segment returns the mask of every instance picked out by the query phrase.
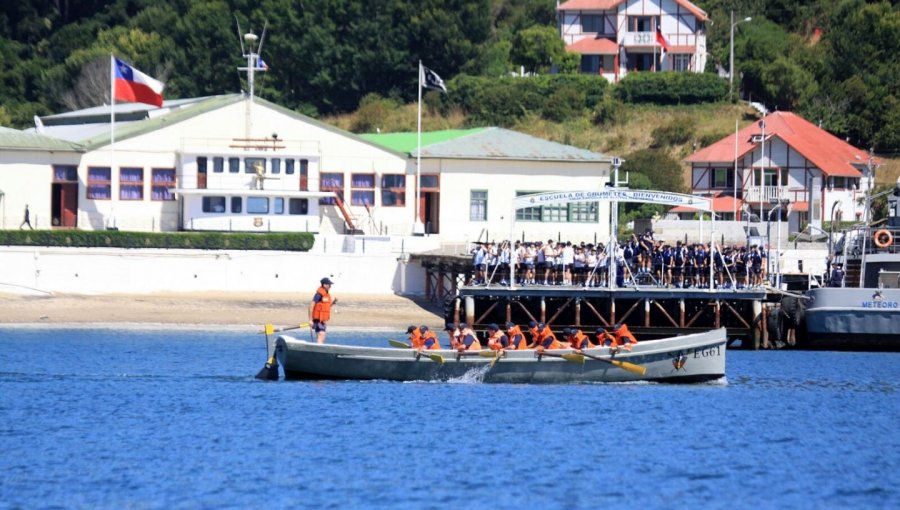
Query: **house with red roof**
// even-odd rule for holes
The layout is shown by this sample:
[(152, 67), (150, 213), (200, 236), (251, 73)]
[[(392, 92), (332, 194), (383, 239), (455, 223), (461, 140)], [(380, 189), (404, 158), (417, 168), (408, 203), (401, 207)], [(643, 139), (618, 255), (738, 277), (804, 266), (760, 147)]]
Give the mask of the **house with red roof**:
[[(873, 161), (865, 151), (855, 147), (791, 112), (775, 112), (690, 155), (685, 161), (691, 165), (691, 189), (694, 194), (714, 197), (714, 209), (720, 219), (743, 221), (749, 213), (764, 221), (772, 214), (789, 222), (789, 231), (797, 231), (809, 224), (820, 227), (823, 221), (862, 219), (863, 198), (870, 184), (866, 171)], [(675, 213), (691, 214), (691, 211), (671, 210)]]
[(707, 56), (705, 23), (710, 19), (706, 12), (687, 0), (568, 0), (557, 7), (560, 31), (567, 51), (581, 54), (581, 72), (601, 75), (613, 83), (633, 71), (663, 71), (704, 72)]

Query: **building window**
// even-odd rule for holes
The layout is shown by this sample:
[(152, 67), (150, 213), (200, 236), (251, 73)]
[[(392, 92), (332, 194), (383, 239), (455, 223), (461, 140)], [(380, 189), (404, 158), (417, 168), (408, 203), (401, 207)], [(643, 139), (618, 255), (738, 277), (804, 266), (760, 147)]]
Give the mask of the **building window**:
[(276, 197), (275, 199), (274, 197), (274, 213), (277, 214), (283, 214), (284, 212), (284, 198), (280, 197)]
[(290, 215), (304, 215), (308, 214), (308, 199), (292, 198), (289, 201), (289, 208), (288, 210)]
[(247, 197), (247, 214), (268, 214), (269, 210), (269, 202), (267, 197)]
[(439, 175), (435, 174), (423, 174), (419, 176), (420, 182), (420, 187), (422, 191), (439, 191)]
[(601, 15), (594, 15), (582, 14), (582, 33), (604, 33), (603, 23), (604, 17)]
[(405, 206), (405, 175), (399, 174), (386, 174), (381, 177), (381, 206)]
[(207, 196), (203, 197), (202, 204), (202, 211), (205, 213), (224, 213), (226, 201), (224, 196)]
[(562, 222), (567, 221), (567, 204), (559, 204), (555, 205), (541, 206), (541, 222)]
[(242, 197), (231, 197), (231, 203), (230, 212), (234, 214), (238, 214), (242, 213), (243, 207), (243, 201)]
[[(157, 201), (168, 201), (176, 199), (171, 191), (176, 185), (176, 174), (175, 169), (169, 169), (153, 168), (151, 177), (152, 181), (151, 199)], [(205, 161), (204, 163), (204, 174), (205, 172)]]
[(222, 157), (214, 157), (213, 160), (213, 169), (214, 173), (223, 173), (224, 169), (224, 158)]
[(601, 59), (599, 55), (581, 55), (581, 72), (587, 74), (598, 74), (600, 69), (600, 65)]
[(630, 16), (628, 22), (628, 32), (654, 32), (656, 26), (659, 26), (659, 17), (655, 16)]
[(671, 54), (672, 62), (672, 71), (690, 71), (691, 54)]
[(470, 193), (470, 221), (487, 221), (488, 192), (486, 190), (472, 190)]
[(87, 196), (88, 199), (103, 200), (107, 200), (111, 199), (111, 167), (88, 167)]
[(230, 157), (229, 159), (228, 157), (229, 169), (229, 173), (239, 173), (240, 159), (236, 157)]
[(300, 191), (308, 191), (308, 181), (309, 161), (306, 159), (301, 159), (299, 162)]
[(374, 191), (375, 185), (375, 178), (374, 174), (351, 174), (351, 205), (358, 206), (365, 206), (363, 205), (373, 206), (375, 193)]
[(206, 157), (197, 157), (196, 161), (197, 163), (197, 169), (198, 173), (207, 173), (208, 158)]
[[(541, 206), (536, 207), (531, 207), (519, 209), (516, 210), (516, 221), (541, 221)], [(540, 193), (535, 191), (517, 191), (515, 196), (519, 196)]]
[(54, 182), (77, 182), (78, 178), (77, 173), (77, 167), (73, 165), (53, 165), (54, 177)]
[(596, 223), (598, 220), (598, 214), (599, 204), (596, 202), (577, 202), (568, 205), (568, 221), (575, 223)]
[(295, 160), (293, 159), (286, 159), (285, 162), (285, 174), (289, 175), (293, 175), (294, 173), (295, 164)]
[[(341, 173), (322, 173), (320, 176), (320, 191), (331, 191), (336, 193), (341, 197), (343, 196), (344, 184), (344, 175)], [(334, 198), (330, 197), (322, 197), (319, 202), (322, 205), (332, 205), (336, 203)]]
[(710, 171), (710, 188), (724, 188), (726, 189), (733, 188), (734, 184), (734, 170), (729, 168), (712, 168)]
[(270, 160), (271, 166), (271, 173), (274, 174), (280, 174), (281, 172), (281, 159), (279, 158), (273, 158)]
[(265, 174), (265, 158), (248, 158), (250, 157), (244, 159), (245, 173), (254, 174)]
[(124, 167), (120, 169), (120, 200), (143, 200), (143, 168), (132, 168)]

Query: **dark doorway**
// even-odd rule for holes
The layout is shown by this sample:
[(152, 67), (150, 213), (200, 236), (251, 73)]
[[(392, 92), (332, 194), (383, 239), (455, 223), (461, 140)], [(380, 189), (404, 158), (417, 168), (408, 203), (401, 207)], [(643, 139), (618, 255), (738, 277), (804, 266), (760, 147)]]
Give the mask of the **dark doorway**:
[(420, 209), (422, 216), (422, 220), (425, 226), (425, 233), (430, 234), (435, 234), (439, 233), (439, 198), (440, 196), (438, 192), (428, 192), (422, 191), (421, 196), (422, 201), (420, 204)]
[(78, 195), (78, 182), (74, 183), (52, 183), (52, 190), (51, 205), (52, 223), (53, 227), (72, 228), (77, 227)]

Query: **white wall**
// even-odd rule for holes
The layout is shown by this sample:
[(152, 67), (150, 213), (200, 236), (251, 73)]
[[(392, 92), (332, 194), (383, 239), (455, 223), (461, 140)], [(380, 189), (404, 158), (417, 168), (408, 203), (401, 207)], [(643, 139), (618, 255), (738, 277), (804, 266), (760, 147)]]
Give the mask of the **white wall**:
[(0, 252), (0, 289), (36, 289), (41, 291), (87, 294), (219, 291), (226, 292), (289, 292), (312, 293), (322, 277), (328, 276), (335, 281), (334, 293), (399, 294), (424, 294), (425, 271), (418, 263), (402, 263), (398, 254), (265, 252), (183, 250), (136, 250), (130, 249), (1, 247)]
[(51, 209), (51, 183), (53, 179), (53, 164), (77, 165), (80, 154), (72, 152), (57, 152), (2, 150), (0, 154), (0, 192), (4, 192), (0, 200), (0, 229), (16, 229), (23, 222), (26, 203), (29, 207), (31, 224), (34, 228), (47, 229), (51, 227), (52, 214)]
[[(443, 159), (427, 161), (429, 168), (439, 167), (441, 176), (440, 211), (440, 234), (442, 239), (449, 242), (475, 241), (483, 228), (489, 232), (491, 240), (503, 240), (509, 238), (512, 202), (518, 190), (534, 192), (600, 190), (609, 179), (609, 163), (594, 163), (462, 160)], [(609, 234), (609, 202), (600, 202), (597, 223), (517, 221), (513, 228), (515, 239), (521, 239), (523, 231), (527, 240), (557, 239), (560, 235), (563, 240), (593, 242), (595, 234), (598, 239), (607, 239)], [(488, 190), (487, 221), (470, 221), (470, 194), (472, 190)]]

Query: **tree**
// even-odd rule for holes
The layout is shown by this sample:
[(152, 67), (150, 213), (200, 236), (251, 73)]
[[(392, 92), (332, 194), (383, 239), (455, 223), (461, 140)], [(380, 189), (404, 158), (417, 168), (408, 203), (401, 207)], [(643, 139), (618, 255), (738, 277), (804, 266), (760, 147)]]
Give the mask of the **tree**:
[(683, 193), (687, 191), (683, 180), (683, 170), (677, 161), (663, 152), (652, 149), (641, 149), (626, 156), (620, 170), (632, 173), (642, 174), (649, 178), (653, 189)]
[(514, 36), (511, 58), (514, 64), (524, 66), (526, 72), (534, 74), (545, 72), (555, 63), (561, 63), (564, 52), (564, 45), (555, 27), (541, 26), (534, 26), (523, 30)]
[(765, 95), (767, 104), (774, 105), (777, 109), (791, 111), (809, 100), (818, 90), (818, 86), (812, 74), (808, 72), (792, 61), (785, 57), (778, 57), (772, 64), (764, 66), (760, 77)]

